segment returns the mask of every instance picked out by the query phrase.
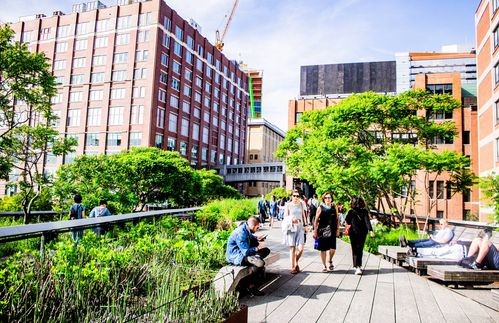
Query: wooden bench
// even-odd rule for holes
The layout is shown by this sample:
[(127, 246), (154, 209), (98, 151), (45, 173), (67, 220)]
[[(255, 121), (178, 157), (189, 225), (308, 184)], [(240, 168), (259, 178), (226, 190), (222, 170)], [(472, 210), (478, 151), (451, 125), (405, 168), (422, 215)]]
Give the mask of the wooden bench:
[(391, 262), (400, 266), (402, 266), (402, 265), (406, 258), (408, 249), (407, 247), (393, 246), (378, 246), (378, 251), (381, 256), (385, 259)]
[(457, 265), (459, 261), (450, 259), (428, 258), (408, 257), (405, 260), (410, 267), (419, 275), (426, 275), (427, 273), (427, 266), (432, 265)]
[[(235, 290), (241, 280), (254, 272), (256, 267), (252, 266), (239, 266), (229, 265), (221, 268), (215, 277), (214, 281), (214, 285), (215, 291), (221, 295)], [(271, 254), (264, 259), (266, 266), (272, 264), (280, 259), (280, 255), (277, 253), (275, 254)]]
[(479, 285), (487, 285), (499, 281), (499, 270), (476, 270), (464, 268), (456, 265), (429, 265), (427, 268), (427, 273), (433, 278), (443, 282), (446, 285), (453, 285), (457, 288), (458, 285), (468, 286)]

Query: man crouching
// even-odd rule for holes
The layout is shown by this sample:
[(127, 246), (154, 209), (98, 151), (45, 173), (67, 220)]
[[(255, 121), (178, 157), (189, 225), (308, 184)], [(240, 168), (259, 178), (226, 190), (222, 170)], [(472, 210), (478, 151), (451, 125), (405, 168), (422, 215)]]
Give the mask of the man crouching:
[(226, 260), (233, 265), (242, 266), (254, 266), (252, 269), (252, 277), (246, 291), (252, 296), (261, 296), (265, 294), (255, 287), (256, 280), (263, 275), (264, 267), (265, 263), (263, 259), (269, 255), (270, 249), (266, 247), (264, 241), (267, 236), (255, 236), (254, 233), (258, 231), (260, 227), (260, 220), (256, 217), (250, 217), (247, 221), (234, 230), (229, 238), (226, 253)]

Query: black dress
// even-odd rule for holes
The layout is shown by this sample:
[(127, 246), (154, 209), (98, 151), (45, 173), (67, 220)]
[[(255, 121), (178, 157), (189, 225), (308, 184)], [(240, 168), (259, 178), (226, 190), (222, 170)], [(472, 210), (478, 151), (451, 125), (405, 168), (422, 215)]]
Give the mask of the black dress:
[[(332, 205), (329, 209), (325, 205), (321, 205), (320, 208), (321, 210), (319, 218), (317, 234), (318, 234), (318, 245), (317, 250), (326, 251), (332, 249), (336, 249), (336, 241), (337, 223), (337, 219), (336, 208)], [(330, 236), (328, 237), (323, 236), (324, 230), (328, 225), (330, 228)]]

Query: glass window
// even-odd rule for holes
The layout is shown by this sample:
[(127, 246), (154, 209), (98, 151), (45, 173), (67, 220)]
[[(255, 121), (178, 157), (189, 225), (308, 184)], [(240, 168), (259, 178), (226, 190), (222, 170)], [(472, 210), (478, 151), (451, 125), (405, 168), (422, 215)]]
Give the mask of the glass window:
[(144, 106), (142, 105), (133, 105), (131, 109), (131, 124), (143, 124), (144, 112)]
[(495, 85), (496, 87), (499, 83), (499, 64), (498, 64), (494, 66), (494, 77)]
[(181, 135), (186, 136), (186, 137), (189, 136), (189, 120), (185, 118), (182, 118), (181, 127)]
[(167, 150), (172, 151), (174, 151), (176, 148), (176, 139), (174, 138), (169, 137), (168, 139), (167, 146)]
[(95, 38), (94, 48), (103, 48), (108, 46), (108, 37), (106, 36), (102, 37), (99, 37)]
[(71, 109), (73, 110), (68, 110), (67, 125), (68, 126), (79, 126), (80, 124), (80, 109)]
[(112, 72), (112, 81), (121, 81), (125, 80), (127, 76), (126, 74), (126, 70), (116, 70)]
[(186, 101), (183, 101), (182, 107), (182, 111), (188, 114), (190, 113), (190, 109), (191, 107), (190, 102)]
[(136, 68), (134, 71), (134, 79), (136, 80), (141, 79), (145, 79), (147, 76), (147, 68)]
[(171, 132), (176, 133), (177, 131), (177, 126), (178, 118), (177, 114), (171, 113), (170, 112), (169, 119), (168, 130)]
[(177, 56), (182, 57), (182, 48), (180, 44), (175, 41), (174, 44), (174, 52)]
[(104, 55), (95, 55), (97, 56), (93, 56), (92, 63), (93, 66), (101, 66), (106, 65), (106, 56)]
[(430, 199), (434, 199), (434, 185), (435, 181), (429, 181), (429, 188), (428, 186), (429, 197)]
[(98, 20), (96, 24), (96, 31), (99, 32), (106, 31), (111, 28), (110, 19), (105, 19), (101, 20)]
[(128, 52), (119, 52), (114, 54), (114, 64), (127, 63), (128, 59)]
[(151, 12), (146, 12), (148, 13), (143, 13), (139, 14), (139, 26), (145, 26), (150, 25), (151, 21)]
[(136, 51), (135, 60), (138, 61), (146, 61), (148, 58), (148, 50), (138, 50)]
[(65, 37), (70, 35), (70, 25), (65, 25), (63, 26), (59, 26), (57, 30), (57, 37)]
[(107, 142), (107, 146), (121, 146), (121, 142), (122, 134), (120, 133), (108, 133)]
[(165, 53), (161, 53), (161, 64), (164, 66), (168, 67), (168, 57)]
[(99, 146), (99, 134), (97, 133), (87, 133), (86, 138), (86, 144), (87, 146), (91, 146), (96, 147), (94, 146)]
[(167, 48), (169, 48), (170, 38), (167, 34), (163, 34), (162, 39), (162, 45)]
[(180, 142), (180, 147), (179, 152), (183, 155), (187, 155), (187, 143), (185, 142)]
[(76, 28), (76, 35), (81, 35), (86, 34), (90, 32), (91, 32), (90, 27), (90, 26), (89, 22), (83, 22), (81, 23), (77, 23)]
[(181, 74), (181, 64), (174, 60), (173, 61), (172, 68), (173, 72), (177, 74)]
[(84, 58), (86, 57), (80, 57), (78, 58), (74, 58), (73, 61), (73, 68), (80, 68), (85, 66), (86, 59)]
[(209, 136), (209, 131), (208, 127), (203, 127), (202, 140), (203, 143), (208, 144)]
[(179, 98), (175, 96), (171, 95), (170, 98), (170, 106), (174, 108), (179, 108)]
[(183, 41), (183, 31), (180, 27), (176, 26), (175, 27), (175, 36), (178, 40)]
[(494, 49), (498, 47), (499, 45), (499, 26), (498, 26), (494, 29), (493, 33), (494, 43)]
[(133, 98), (144, 98), (146, 94), (146, 87), (142, 86), (140, 87), (133, 87)]
[(139, 31), (137, 37), (137, 42), (140, 43), (146, 42), (149, 41), (149, 34), (150, 36), (149, 30), (144, 30), (146, 31)]
[(70, 95), (70, 102), (80, 102), (82, 101), (83, 93), (84, 92), (71, 92)]
[(161, 108), (158, 108), (157, 113), (157, 120), (156, 124), (158, 128), (164, 128), (165, 118), (165, 109)]
[(158, 92), (158, 100), (161, 102), (166, 102), (166, 91), (165, 91), (161, 89), (159, 89)]
[(186, 85), (184, 85), (184, 89), (183, 94), (188, 97), (191, 97), (191, 94), (192, 90), (190, 86)]
[(100, 83), (104, 82), (105, 77), (105, 73), (103, 72), (99, 72), (97, 73), (92, 73), (91, 76), (91, 83)]
[(83, 50), (87, 49), (87, 39), (83, 39), (81, 40), (76, 40), (75, 43), (75, 50)]
[(187, 44), (190, 49), (194, 49), (194, 40), (191, 36), (187, 35)]
[(58, 42), (56, 45), (56, 51), (57, 53), (66, 52), (68, 48), (68, 43), (66, 42)]
[(117, 25), (117, 29), (123, 29), (127, 28), (131, 26), (131, 16), (124, 16), (122, 17), (118, 17)]
[(159, 81), (164, 84), (167, 84), (167, 73), (163, 71), (160, 71), (159, 77)]
[(161, 134), (156, 134), (155, 139), (155, 147), (160, 148), (162, 148), (163, 144), (163, 135)]
[(123, 107), (110, 107), (109, 112), (109, 125), (122, 125), (123, 123)]
[(116, 45), (125, 45), (129, 44), (130, 40), (130, 34), (128, 33), (124, 33), (126, 34), (117, 34), (116, 37)]
[(176, 90), (179, 91), (180, 91), (180, 81), (178, 79), (172, 78), (171, 87)]
[(190, 64), (192, 65), (193, 63), (193, 55), (190, 51), (186, 51), (186, 61)]
[(114, 88), (112, 89), (111, 90), (111, 99), (121, 99), (125, 98), (126, 91), (125, 88)]
[(87, 125), (90, 126), (98, 126), (100, 125), (101, 115), (101, 108), (90, 108), (89, 110), (88, 108), (87, 119)]
[(437, 199), (443, 199), (444, 197), (444, 182), (442, 181), (437, 181)]
[(141, 145), (142, 132), (130, 132), (129, 142), (129, 146), (132, 147), (136, 147)]

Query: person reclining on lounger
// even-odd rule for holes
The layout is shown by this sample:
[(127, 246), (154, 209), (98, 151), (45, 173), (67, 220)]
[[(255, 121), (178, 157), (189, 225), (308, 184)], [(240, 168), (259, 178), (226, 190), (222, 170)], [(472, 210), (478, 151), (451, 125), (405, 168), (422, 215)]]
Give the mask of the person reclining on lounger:
[(430, 238), (425, 239), (411, 240), (406, 240), (405, 236), (401, 235), (399, 239), (400, 241), (400, 246), (403, 247), (409, 246), (411, 248), (408, 252), (408, 255), (412, 256), (416, 256), (416, 249), (421, 248), (426, 248), (437, 247), (442, 246), (447, 244), (451, 241), (454, 236), (454, 233), (452, 229), (448, 224), (447, 219), (442, 219), (439, 221), (440, 227), (436, 235), (430, 235)]
[(233, 265), (242, 266), (254, 266), (251, 282), (246, 291), (251, 295), (260, 296), (265, 294), (254, 287), (254, 286), (259, 277), (263, 275), (263, 268), (266, 263), (262, 260), (269, 255), (270, 249), (266, 247), (264, 241), (267, 236), (257, 236), (253, 235), (260, 229), (260, 218), (252, 216), (246, 221), (248, 222), (242, 224), (232, 232), (229, 238), (226, 253), (226, 260)]
[[(499, 269), (499, 251), (495, 245), (490, 241), (488, 235), (483, 235), (485, 236), (474, 239), (469, 249), (467, 257), (462, 260), (459, 264), (464, 267), (477, 270), (484, 269)], [(475, 259), (474, 262), (470, 260)]]
[(459, 240), (443, 246), (426, 248), (418, 248), (416, 253), (418, 258), (434, 258), (450, 260), (454, 260), (458, 261), (466, 257), (472, 241), (463, 241)]

